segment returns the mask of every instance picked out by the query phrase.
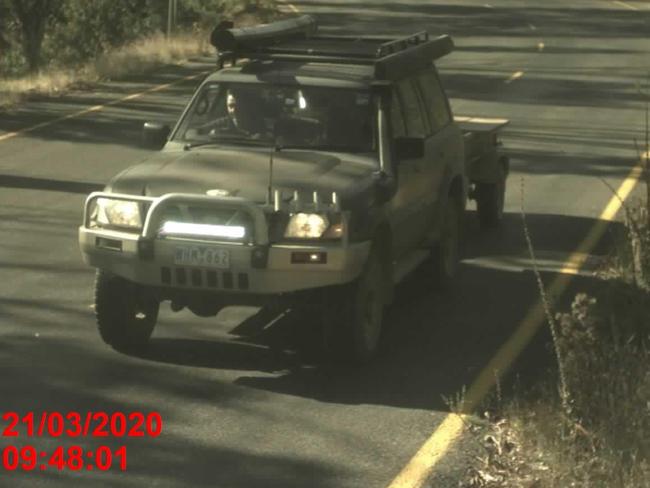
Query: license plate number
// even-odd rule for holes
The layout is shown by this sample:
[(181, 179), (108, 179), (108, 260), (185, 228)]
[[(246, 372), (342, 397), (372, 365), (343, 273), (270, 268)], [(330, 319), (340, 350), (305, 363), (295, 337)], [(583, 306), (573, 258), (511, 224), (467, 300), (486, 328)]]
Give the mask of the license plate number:
[(174, 263), (178, 265), (199, 266), (209, 267), (221, 269), (228, 269), (230, 266), (230, 256), (228, 250), (217, 249), (209, 247), (197, 246), (184, 246), (182, 247), (176, 247), (174, 257)]

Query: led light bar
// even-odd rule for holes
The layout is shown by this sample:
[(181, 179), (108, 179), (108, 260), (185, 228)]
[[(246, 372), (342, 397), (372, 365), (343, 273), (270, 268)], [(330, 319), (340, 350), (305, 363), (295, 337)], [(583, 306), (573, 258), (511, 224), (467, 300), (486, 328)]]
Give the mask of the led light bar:
[(166, 235), (202, 236), (235, 239), (240, 239), (244, 237), (246, 233), (245, 227), (241, 226), (218, 225), (189, 223), (182, 222), (166, 221), (162, 227), (160, 233)]

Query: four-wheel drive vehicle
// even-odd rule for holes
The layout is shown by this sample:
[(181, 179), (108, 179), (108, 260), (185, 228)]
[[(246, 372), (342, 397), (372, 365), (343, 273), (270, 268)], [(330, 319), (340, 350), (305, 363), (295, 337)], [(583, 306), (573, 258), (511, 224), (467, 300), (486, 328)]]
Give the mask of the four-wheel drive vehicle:
[(479, 214), (484, 225), (497, 225), (501, 215), (508, 162), (498, 155), (497, 130), (507, 121), (454, 120), (433, 62), (453, 49), (450, 37), (430, 38), (426, 31), (398, 39), (318, 36), (314, 20), (307, 16), (254, 28), (237, 29), (221, 24), (211, 36), (219, 52), (218, 69), (201, 84), (173, 131), (157, 123), (145, 123), (144, 136), (149, 143), (160, 144), (162, 150), (146, 161), (118, 174), (103, 191), (89, 195), (78, 237), (85, 262), (97, 268), (95, 311), (102, 339), (119, 350), (144, 345), (155, 327), (160, 301), (171, 300), (174, 311), (187, 307), (199, 316), (214, 316), (225, 305), (263, 302), (272, 297), (296, 305), (311, 303), (319, 312), (311, 318), (325, 321), (325, 346), (362, 362), (377, 350), (385, 306), (391, 302), (394, 286), (423, 262), (440, 284), (448, 284), (456, 275), (463, 215), (470, 191), (478, 198)]

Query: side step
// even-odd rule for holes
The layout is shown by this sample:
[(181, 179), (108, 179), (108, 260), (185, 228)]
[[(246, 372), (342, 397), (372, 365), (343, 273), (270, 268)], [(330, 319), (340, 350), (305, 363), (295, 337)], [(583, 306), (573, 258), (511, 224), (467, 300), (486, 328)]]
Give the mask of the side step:
[(394, 263), (393, 276), (394, 285), (400, 283), (406, 276), (412, 272), (421, 264), (428, 259), (430, 255), (430, 251), (426, 250), (416, 250), (403, 257), (398, 261)]

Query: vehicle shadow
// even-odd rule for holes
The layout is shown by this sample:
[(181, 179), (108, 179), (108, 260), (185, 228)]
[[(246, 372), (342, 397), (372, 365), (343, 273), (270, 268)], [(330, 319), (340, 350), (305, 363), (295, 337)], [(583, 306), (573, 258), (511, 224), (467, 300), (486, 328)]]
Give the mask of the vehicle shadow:
[[(0, 265), (3, 279), (16, 282), (10, 296), (0, 296), (0, 387), (3, 411), (94, 412), (160, 411), (165, 423), (165, 434), (157, 439), (113, 439), (130, 450), (128, 477), (110, 478), (109, 485), (127, 488), (149, 483), (161, 486), (341, 486), (350, 465), (341, 466), (340, 459), (327, 453), (367, 453), (374, 459), (400, 459), (406, 447), (378, 442), (371, 433), (378, 431), (373, 410), (396, 421), (384, 429), (405, 432), (421, 429), (416, 416), (432, 429), (466, 386), (470, 384), (498, 347), (510, 336), (537, 296), (535, 280), (524, 259), (506, 262), (508, 258), (526, 256), (520, 215), (508, 214), (501, 230), (480, 232), (472, 211), (467, 218), (467, 247), (459, 281), (452, 293), (436, 292), (424, 271), (414, 274), (398, 288), (397, 299), (387, 315), (382, 351), (374, 362), (360, 368), (323, 362), (299, 351), (293, 335), (297, 326), (311, 327), (315, 318), (287, 316), (270, 325), (269, 315), (252, 315), (243, 324), (224, 317), (202, 329), (184, 315), (175, 316), (173, 330), (167, 325), (140, 356), (115, 353), (99, 341), (91, 310), (92, 271), (70, 267), (79, 257), (62, 253), (53, 262), (33, 263), (30, 255)], [(571, 251), (594, 224), (594, 219), (531, 214), (526, 217), (539, 254), (560, 257)], [(553, 363), (548, 332), (544, 326), (511, 370), (523, 387), (536, 381)], [(31, 232), (33, 222), (61, 222), (60, 227), (71, 228), (75, 215), (60, 215), (56, 209), (8, 208), (20, 225), (13, 232)], [(11, 486), (67, 486), (78, 483), (80, 473), (51, 471), (15, 474)], [(594, 278), (578, 276), (556, 309), (565, 309), (575, 290), (587, 290), (598, 282)], [(323, 447), (315, 456), (304, 456), (294, 433), (303, 433), (308, 442)], [(75, 236), (53, 238), (48, 226), (48, 246), (68, 250)], [(35, 437), (30, 440), (38, 449), (49, 450), (57, 439)], [(105, 473), (84, 473), (85, 484), (106, 482)], [(83, 448), (93, 449), (105, 444), (107, 439), (87, 437)], [(542, 276), (547, 284), (557, 275), (550, 262)], [(331, 405), (364, 405), (363, 409), (331, 409)], [(510, 382), (502, 381), (504, 391)]]
[[(234, 382), (241, 386), (314, 399), (324, 402), (347, 404), (376, 404), (421, 409), (448, 410), (450, 399), (469, 386), (494, 353), (515, 330), (539, 295), (530, 260), (527, 261), (520, 216), (507, 213), (503, 228), (488, 232), (480, 232), (473, 212), (469, 212), (467, 230), (469, 237), (459, 281), (451, 292), (436, 291), (425, 268), (419, 269), (398, 287), (396, 300), (387, 312), (380, 354), (373, 362), (361, 367), (333, 363), (305, 352), (311, 344), (300, 343), (308, 334), (296, 341), (296, 330), (313, 328), (318, 318), (287, 315), (269, 326), (269, 315), (253, 315), (235, 329), (248, 332), (231, 340), (209, 341), (181, 338), (153, 339), (147, 352), (139, 357), (146, 360), (195, 367), (247, 371)], [(562, 263), (595, 222), (591, 219), (550, 215), (528, 215), (530, 233), (544, 238), (536, 242), (537, 251), (544, 259), (541, 276), (547, 285), (557, 276)], [(548, 329), (543, 324), (536, 337), (513, 367), (520, 385), (532, 384), (553, 365)], [(599, 282), (593, 276), (574, 276), (568, 291), (556, 304), (556, 310), (567, 309), (575, 293), (589, 290)], [(611, 230), (595, 252), (607, 250), (617, 224), (613, 224)], [(553, 234), (543, 231), (550, 226), (557, 231)], [(554, 266), (548, 256), (553, 256), (556, 261)]]
[[(81, 445), (85, 451), (126, 446), (128, 453), (128, 476), (113, 476), (101, 471), (58, 470), (43, 463), (46, 469), (11, 471), (11, 483), (0, 482), (2, 486), (22, 487), (107, 486), (123, 488), (134, 488), (146, 485), (169, 487), (187, 486), (202, 487), (226, 486), (231, 487), (336, 487), (338, 477), (346, 474), (346, 469), (319, 458), (302, 458), (287, 452), (257, 449), (259, 422), (264, 422), (266, 412), (239, 388), (208, 378), (189, 378), (184, 368), (170, 368), (162, 374), (157, 365), (121, 356), (102, 348), (89, 347), (74, 337), (63, 337), (45, 333), (35, 338), (25, 334), (5, 334), (2, 329), (6, 323), (0, 300), (0, 362), (3, 366), (0, 381), (2, 412), (33, 412), (37, 417), (49, 411), (64, 415), (68, 412), (87, 413), (128, 414), (132, 412), (158, 412), (164, 423), (160, 437), (109, 436), (91, 435), (62, 440), (58, 437), (34, 436), (27, 441), (10, 437), (0, 438), (0, 450), (9, 445), (23, 446), (26, 442), (40, 451), (51, 453), (61, 441), (65, 449), (71, 443)], [(239, 425), (242, 421), (230, 418), (229, 412), (246, 411), (248, 425)], [(203, 420), (195, 414), (202, 409), (211, 413)], [(227, 444), (223, 442), (224, 431), (236, 440)], [(294, 419), (294, 428), (313, 428)], [(89, 433), (100, 429), (98, 422), (91, 422)], [(20, 437), (25, 434), (25, 425), (17, 426)], [(214, 417), (215, 404), (221, 409), (218, 418)], [(113, 457), (113, 470), (118, 472), (117, 459)], [(2, 419), (3, 429), (9, 425), (7, 419)]]

